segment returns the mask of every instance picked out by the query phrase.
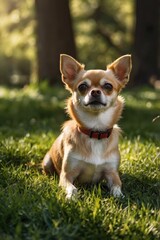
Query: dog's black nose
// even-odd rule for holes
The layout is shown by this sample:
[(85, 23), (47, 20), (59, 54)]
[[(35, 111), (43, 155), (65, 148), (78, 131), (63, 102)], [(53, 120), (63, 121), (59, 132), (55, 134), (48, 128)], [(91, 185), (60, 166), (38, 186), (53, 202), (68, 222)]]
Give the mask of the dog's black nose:
[(101, 91), (97, 89), (95, 89), (91, 91), (91, 96), (97, 98), (95, 97), (100, 97), (101, 93)]

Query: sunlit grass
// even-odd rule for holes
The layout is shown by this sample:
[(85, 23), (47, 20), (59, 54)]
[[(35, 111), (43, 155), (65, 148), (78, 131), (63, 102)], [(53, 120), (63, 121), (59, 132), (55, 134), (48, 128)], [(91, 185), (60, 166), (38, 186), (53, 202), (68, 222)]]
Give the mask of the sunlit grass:
[(160, 218), (160, 144), (160, 118), (153, 122), (152, 120), (160, 114), (160, 96), (159, 92), (149, 88), (135, 89), (123, 93), (126, 100), (126, 105), (120, 125), (123, 129), (123, 134), (120, 140), (121, 162), (120, 173), (123, 184), (123, 192), (126, 198), (120, 199), (115, 199), (109, 195), (109, 192), (103, 183), (93, 187), (84, 186), (79, 188), (79, 199), (74, 202), (66, 202), (63, 193), (58, 187), (58, 177), (48, 177), (42, 174), (40, 164), (42, 158), (60, 131), (61, 125), (68, 117), (64, 111), (65, 99), (69, 94), (61, 88), (48, 88), (46, 84), (42, 84), (40, 87), (34, 86), (26, 87), (22, 89), (16, 89), (0, 88), (0, 239), (80, 239), (160, 239), (160, 230), (159, 226)]

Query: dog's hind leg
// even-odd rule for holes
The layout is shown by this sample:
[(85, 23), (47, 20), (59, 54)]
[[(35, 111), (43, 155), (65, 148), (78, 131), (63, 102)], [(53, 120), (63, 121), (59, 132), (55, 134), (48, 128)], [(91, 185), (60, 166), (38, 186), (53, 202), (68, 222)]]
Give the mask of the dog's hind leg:
[(50, 175), (54, 173), (55, 172), (56, 172), (53, 162), (50, 156), (49, 152), (47, 152), (42, 162), (42, 168), (45, 173)]

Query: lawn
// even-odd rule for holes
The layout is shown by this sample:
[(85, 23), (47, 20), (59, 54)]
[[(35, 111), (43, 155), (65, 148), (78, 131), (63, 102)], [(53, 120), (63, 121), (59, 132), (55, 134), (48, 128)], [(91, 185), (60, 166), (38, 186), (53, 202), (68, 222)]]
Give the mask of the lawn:
[(120, 173), (123, 184), (123, 192), (126, 198), (120, 199), (116, 199), (109, 195), (109, 191), (105, 187), (104, 183), (94, 186), (84, 186), (79, 188), (80, 196), (77, 201), (69, 202), (65, 201), (63, 192), (58, 187), (58, 179), (56, 176), (48, 177), (42, 174), (41, 169), (39, 165), (44, 155), (60, 131), (60, 127), (64, 120), (69, 118), (64, 111), (65, 102), (64, 100), (69, 94), (62, 88), (58, 88), (52, 89), (43, 84), (38, 87), (34, 86), (26, 87), (22, 89), (12, 89), (0, 87), (0, 240), (24, 239), (26, 240), (73, 239), (95, 240), (102, 239), (160, 239), (160, 233), (160, 132), (160, 95), (160, 91), (150, 88), (143, 88), (124, 91), (123, 95), (126, 100), (126, 106), (123, 113), (123, 117), (119, 123), (123, 130), (123, 135), (120, 141), (120, 148), (122, 159), (120, 169)]

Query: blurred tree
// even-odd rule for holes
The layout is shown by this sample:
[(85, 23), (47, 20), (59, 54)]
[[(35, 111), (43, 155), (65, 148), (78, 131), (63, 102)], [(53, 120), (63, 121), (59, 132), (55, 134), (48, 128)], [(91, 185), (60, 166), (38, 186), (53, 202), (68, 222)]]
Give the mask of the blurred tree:
[[(130, 52), (132, 41), (133, 9), (133, 4), (134, 0), (75, 0), (25, 0), (12, 0), (6, 1), (0, 0), (0, 14), (1, 18), (0, 25), (0, 41), (1, 45), (0, 52), (0, 83), (8, 83), (24, 85), (31, 81), (33, 82), (37, 80), (37, 61), (39, 64), (38, 71), (42, 78), (48, 78), (53, 79), (53, 70), (57, 79), (59, 72), (59, 54), (63, 52), (70, 54), (75, 58), (75, 47), (71, 23), (70, 8), (73, 19), (75, 38), (79, 61), (86, 64), (86, 68), (105, 68), (106, 64), (123, 54)], [(35, 5), (38, 24), (36, 29), (37, 43), (35, 40), (35, 26), (37, 22), (35, 18)], [(35, 60), (37, 56), (38, 61)]]
[(1, 18), (0, 25), (0, 45), (1, 43), (0, 52), (0, 84), (14, 84), (22, 86), (29, 83), (34, 74), (35, 64), (35, 43), (33, 31), (35, 22), (34, 17), (33, 5), (32, 0), (16, 0), (4, 1), (0, 0), (0, 14)]
[(136, 0), (135, 10), (136, 12), (135, 38), (133, 53), (133, 63), (132, 80), (132, 84), (143, 84), (148, 83), (153, 78), (160, 77), (160, 70), (159, 66), (160, 58), (159, 60), (160, 46), (160, 1), (158, 0), (150, 1), (152, 0)]
[(36, 13), (37, 19), (37, 44), (38, 50), (37, 54), (38, 58), (38, 76), (40, 80), (48, 79), (50, 84), (55, 84), (60, 75), (59, 70), (59, 57), (61, 53), (71, 54), (74, 58), (76, 55), (75, 44), (74, 39), (70, 12), (69, 5), (69, 0), (35, 0)]
[(133, 17), (133, 4), (134, 0), (106, 0), (71, 0), (71, 4), (73, 16), (77, 47), (79, 59), (82, 63), (85, 63), (87, 68), (101, 68), (105, 69), (106, 65), (122, 54), (126, 54), (131, 52), (132, 39)]

